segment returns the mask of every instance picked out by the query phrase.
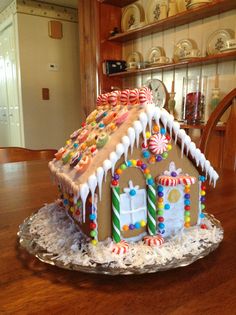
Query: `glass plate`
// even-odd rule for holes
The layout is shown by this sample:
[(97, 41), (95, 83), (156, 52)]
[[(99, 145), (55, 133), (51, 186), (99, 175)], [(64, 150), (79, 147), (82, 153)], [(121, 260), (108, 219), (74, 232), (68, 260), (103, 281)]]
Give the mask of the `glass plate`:
[[(206, 214), (206, 218), (214, 231), (215, 228), (219, 232), (217, 241), (213, 236), (206, 242), (206, 238), (200, 239), (200, 247), (196, 248), (201, 252), (197, 255), (193, 255), (190, 251), (180, 259), (175, 258), (167, 261), (161, 264), (147, 264), (141, 267), (133, 267), (130, 262), (126, 264), (124, 268), (118, 267), (111, 267), (111, 263), (97, 263), (91, 258), (91, 265), (72, 263), (65, 263), (58, 258), (58, 254), (50, 252), (38, 245), (38, 236), (32, 235), (30, 232), (30, 227), (38, 212), (29, 217), (20, 225), (18, 234), (20, 246), (25, 249), (41, 261), (45, 263), (66, 269), (90, 273), (113, 275), (120, 275), (137, 274), (152, 273), (180, 267), (183, 267), (188, 265), (199, 259), (204, 257), (217, 248), (223, 237), (223, 229), (219, 221), (212, 215)], [(83, 253), (88, 259), (87, 253), (85, 253), (83, 248)], [(59, 236), (63, 238), (63, 234)]]

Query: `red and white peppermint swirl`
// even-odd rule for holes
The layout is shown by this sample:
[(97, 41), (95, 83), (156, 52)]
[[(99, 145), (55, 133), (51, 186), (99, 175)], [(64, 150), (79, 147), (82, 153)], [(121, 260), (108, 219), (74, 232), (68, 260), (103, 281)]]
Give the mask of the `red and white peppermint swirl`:
[(113, 92), (111, 92), (110, 94), (109, 92), (108, 98), (108, 102), (111, 107), (113, 107), (117, 106), (118, 102), (118, 100), (117, 93)]
[(103, 106), (102, 105), (102, 95), (99, 95), (96, 102), (97, 107)]
[(164, 135), (160, 134), (156, 134), (152, 136), (151, 136), (149, 140), (149, 149), (153, 154), (158, 155), (156, 154), (161, 154), (167, 150), (167, 147), (168, 141)]
[(186, 185), (191, 185), (195, 183), (196, 182), (196, 178), (188, 175), (181, 175), (177, 177), (178, 181), (179, 184)]
[(155, 235), (157, 236), (145, 236), (143, 240), (145, 244), (152, 247), (155, 246), (159, 246), (163, 244), (164, 242), (164, 238), (159, 235)]
[(121, 91), (120, 100), (121, 105), (123, 106), (127, 106), (129, 101), (129, 94), (130, 90), (128, 89)]
[(112, 250), (112, 252), (119, 255), (119, 254), (123, 254), (127, 252), (129, 247), (128, 243), (126, 241), (122, 240), (118, 243), (113, 245)]
[(130, 90), (129, 97), (129, 104), (131, 105), (135, 105), (139, 103), (139, 89), (135, 88), (137, 89)]
[(108, 99), (109, 93), (103, 93), (105, 94), (101, 94), (102, 104), (103, 106), (107, 106), (108, 104)]
[(159, 185), (160, 184), (164, 186), (176, 186), (180, 183), (179, 182), (177, 177), (174, 177), (166, 175), (163, 175), (159, 176), (157, 181)]
[(152, 103), (152, 92), (148, 87), (144, 87), (140, 89), (139, 94), (139, 99), (140, 105), (144, 105), (146, 103)]

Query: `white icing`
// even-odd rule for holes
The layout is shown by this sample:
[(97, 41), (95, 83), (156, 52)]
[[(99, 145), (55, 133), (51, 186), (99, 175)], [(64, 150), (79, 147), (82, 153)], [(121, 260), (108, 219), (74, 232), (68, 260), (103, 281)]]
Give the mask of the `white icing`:
[(109, 157), (112, 165), (112, 176), (114, 173), (115, 165), (118, 159), (118, 158), (117, 154), (113, 151), (114, 152), (111, 152)]
[(172, 130), (173, 126), (174, 118), (171, 114), (170, 116), (169, 114), (167, 124), (169, 128), (169, 132), (171, 139), (172, 137)]
[(205, 160), (204, 165), (206, 174), (206, 178), (208, 174), (211, 166), (210, 163), (210, 161), (209, 160)]
[(214, 170), (214, 171), (212, 175), (213, 179), (213, 184), (215, 188), (216, 185), (216, 181), (217, 181), (219, 177), (218, 173)]
[(142, 130), (144, 141), (145, 146), (147, 142), (146, 135), (146, 129), (148, 121), (148, 117), (147, 117), (146, 113), (142, 112), (141, 114), (140, 112), (139, 118), (142, 125)]
[(202, 153), (201, 152), (200, 159), (200, 164), (203, 172), (204, 168), (204, 163), (206, 159), (205, 158), (204, 154)]
[(154, 114), (154, 116), (153, 116), (157, 125), (158, 125), (159, 128), (160, 126), (160, 122), (159, 122), (161, 114), (161, 112), (159, 108), (157, 107), (155, 107)]
[(175, 134), (175, 144), (177, 142), (178, 134), (180, 128), (180, 124), (176, 121), (174, 121), (172, 126)]
[(102, 167), (98, 167), (96, 171), (98, 184), (99, 192), (99, 199), (101, 202), (102, 194), (102, 186), (104, 174), (104, 169)]
[(131, 154), (133, 153), (133, 149), (135, 141), (135, 132), (134, 128), (130, 127), (128, 129), (128, 135), (130, 140), (131, 148)]
[(193, 158), (195, 156), (196, 146), (194, 142), (191, 142), (189, 146), (189, 149), (192, 156)]
[(116, 149), (116, 153), (118, 156), (120, 158), (124, 152), (124, 145), (120, 143), (118, 145), (117, 143)]
[(196, 165), (199, 166), (200, 159), (201, 153), (200, 149), (198, 147), (195, 152), (195, 155)]
[(188, 157), (189, 150), (189, 146), (191, 142), (191, 140), (190, 135), (189, 137), (186, 133), (185, 137), (184, 142), (186, 146), (186, 154)]
[(124, 146), (125, 161), (127, 161), (128, 155), (128, 150), (130, 145), (130, 141), (128, 136), (124, 136), (123, 138), (122, 136), (122, 142)]
[(184, 130), (182, 129), (180, 129), (178, 135), (181, 140), (181, 158), (183, 158), (184, 147), (185, 141), (184, 142), (186, 134)]
[(111, 161), (109, 160), (105, 160), (103, 163), (103, 168), (105, 172), (105, 180), (106, 182), (106, 178), (108, 170), (111, 169), (112, 165)]
[(145, 108), (146, 113), (148, 118), (148, 124), (150, 133), (152, 129), (152, 121), (154, 116), (155, 110), (155, 105), (153, 104), (148, 104)]
[(139, 143), (140, 134), (142, 131), (142, 126), (140, 122), (141, 121), (135, 121), (133, 124), (134, 129), (135, 131), (136, 143), (137, 149), (139, 145)]
[(94, 174), (90, 176), (88, 180), (88, 185), (90, 189), (91, 193), (92, 201), (92, 209), (94, 205), (94, 198), (95, 190), (97, 186), (98, 182), (97, 181), (97, 176), (96, 178), (95, 174)]
[(167, 123), (168, 119), (166, 114), (163, 110), (161, 113), (161, 119), (164, 129), (168, 128), (167, 127)]
[(87, 197), (89, 193), (89, 187), (87, 183), (83, 183), (85, 184), (80, 185), (80, 194), (82, 202), (83, 210), (83, 223), (85, 223), (86, 215), (86, 203)]

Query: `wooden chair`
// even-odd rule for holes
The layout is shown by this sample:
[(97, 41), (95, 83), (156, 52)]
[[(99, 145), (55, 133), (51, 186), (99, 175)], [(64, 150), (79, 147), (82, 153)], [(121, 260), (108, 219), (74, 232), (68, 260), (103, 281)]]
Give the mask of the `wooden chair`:
[(201, 150), (205, 155), (208, 158), (210, 152), (214, 150), (213, 145), (211, 142), (216, 125), (219, 120), (226, 110), (230, 107), (230, 112), (229, 117), (226, 123), (226, 127), (220, 151), (220, 162), (219, 167), (236, 171), (236, 88), (229, 93), (225, 96), (212, 113), (204, 129), (201, 137), (199, 146)]
[(41, 160), (48, 160), (53, 159), (54, 155), (57, 151), (57, 150), (52, 149), (34, 150), (18, 147), (0, 147), (0, 163), (18, 162), (22, 161)]

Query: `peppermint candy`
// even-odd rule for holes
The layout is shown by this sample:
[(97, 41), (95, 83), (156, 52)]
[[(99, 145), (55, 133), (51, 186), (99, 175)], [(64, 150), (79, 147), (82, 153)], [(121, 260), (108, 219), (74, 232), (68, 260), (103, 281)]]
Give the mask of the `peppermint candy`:
[(126, 241), (122, 240), (118, 243), (114, 244), (112, 248), (112, 252), (119, 255), (119, 254), (123, 254), (127, 252), (129, 247), (128, 243)]
[(111, 107), (113, 107), (117, 106), (118, 102), (118, 96), (116, 92), (115, 91), (110, 93), (109, 92), (108, 98), (108, 102)]
[(157, 236), (145, 236), (143, 240), (145, 244), (152, 247), (155, 246), (159, 246), (163, 244), (164, 242), (164, 238), (159, 235), (155, 235)]
[(153, 154), (158, 155), (156, 154), (161, 154), (167, 150), (167, 147), (168, 141), (165, 136), (165, 135), (160, 134), (156, 134), (152, 136), (151, 136), (149, 140), (149, 149)]
[(122, 106), (127, 106), (129, 102), (129, 94), (130, 90), (128, 89), (121, 91), (120, 98), (120, 102)]
[(137, 89), (130, 90), (129, 97), (129, 101), (130, 105), (135, 105), (139, 103), (139, 89), (135, 88)]

